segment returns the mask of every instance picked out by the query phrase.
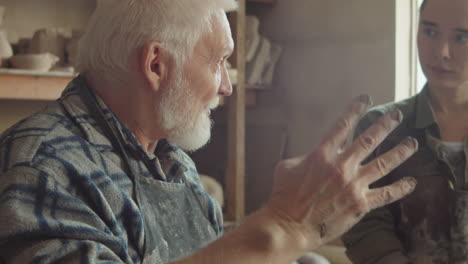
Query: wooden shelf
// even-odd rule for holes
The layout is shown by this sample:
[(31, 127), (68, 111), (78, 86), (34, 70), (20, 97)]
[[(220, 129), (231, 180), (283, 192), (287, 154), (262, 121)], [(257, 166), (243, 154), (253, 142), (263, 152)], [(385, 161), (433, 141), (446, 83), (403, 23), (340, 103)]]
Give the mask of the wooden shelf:
[[(0, 99), (32, 100), (54, 100), (60, 97), (61, 93), (67, 85), (76, 75), (75, 73), (57, 72), (48, 72), (44, 73), (24, 70), (10, 69), (0, 69)], [(237, 82), (237, 71), (234, 69), (229, 69), (229, 75), (234, 86)], [(255, 95), (253, 91), (249, 94), (249, 104), (255, 104)]]
[(0, 70), (0, 99), (36, 100), (54, 100), (60, 97), (61, 93), (74, 76), (74, 74), (68, 73), (51, 72), (49, 73), (39, 73), (27, 71), (6, 69), (8, 70)]

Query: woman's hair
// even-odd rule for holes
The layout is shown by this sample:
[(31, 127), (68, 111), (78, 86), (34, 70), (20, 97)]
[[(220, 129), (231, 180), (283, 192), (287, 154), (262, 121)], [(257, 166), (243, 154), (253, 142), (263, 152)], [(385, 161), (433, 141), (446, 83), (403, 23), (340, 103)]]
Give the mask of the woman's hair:
[(76, 66), (77, 70), (84, 73), (89, 72), (97, 73), (99, 77), (109, 82), (118, 81), (124, 81), (128, 78), (132, 63), (142, 48), (151, 41), (159, 42), (173, 57), (176, 64), (180, 66), (184, 63), (187, 57), (191, 56), (195, 45), (202, 35), (212, 31), (212, 15), (222, 10), (228, 11), (236, 8), (237, 1), (233, 0), (98, 0), (97, 7), (90, 19), (87, 28), (80, 41)]
[(420, 7), (420, 10), (423, 10), (424, 7), (427, 1), (428, 0), (423, 0)]

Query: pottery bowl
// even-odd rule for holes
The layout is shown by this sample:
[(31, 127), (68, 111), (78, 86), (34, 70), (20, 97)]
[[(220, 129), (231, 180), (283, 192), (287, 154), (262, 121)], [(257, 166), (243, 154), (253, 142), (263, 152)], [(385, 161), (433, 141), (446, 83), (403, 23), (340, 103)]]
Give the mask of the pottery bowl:
[(38, 54), (21, 54), (15, 55), (10, 58), (10, 62), (13, 68), (19, 69), (30, 70), (40, 72), (47, 72), (58, 62), (59, 58), (51, 53), (40, 53)]

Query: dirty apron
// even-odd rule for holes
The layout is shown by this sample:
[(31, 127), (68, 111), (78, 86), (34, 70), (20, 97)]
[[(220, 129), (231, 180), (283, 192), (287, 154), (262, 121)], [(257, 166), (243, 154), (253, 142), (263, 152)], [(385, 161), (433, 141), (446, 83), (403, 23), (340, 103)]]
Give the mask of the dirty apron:
[(152, 175), (156, 178), (148, 178), (136, 173), (130, 163), (127, 152), (114, 124), (108, 121), (103, 112), (93, 91), (86, 84), (83, 94), (90, 111), (104, 124), (104, 128), (109, 137), (115, 149), (120, 151), (130, 178), (134, 185), (134, 197), (143, 217), (145, 241), (145, 248), (140, 252), (141, 264), (158, 264), (167, 263), (188, 256), (217, 238), (217, 234), (199, 200), (184, 175), (179, 183), (173, 183), (157, 180), (159, 175)]
[(144, 217), (145, 249), (144, 259), (143, 264), (165, 263), (182, 258), (191, 254), (215, 239), (217, 235), (193, 190), (184, 179), (184, 183), (169, 183), (137, 175), (137, 186), (136, 190), (139, 197), (140, 205), (140, 210)]

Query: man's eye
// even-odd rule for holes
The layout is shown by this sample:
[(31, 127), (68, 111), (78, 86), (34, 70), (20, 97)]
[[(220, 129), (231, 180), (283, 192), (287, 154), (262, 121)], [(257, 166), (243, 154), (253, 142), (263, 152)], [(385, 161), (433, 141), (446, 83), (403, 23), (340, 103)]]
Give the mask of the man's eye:
[(436, 31), (430, 28), (425, 28), (424, 30), (423, 28), (423, 32), (426, 36), (430, 37), (434, 37), (436, 35)]
[(456, 41), (460, 43), (464, 43), (468, 42), (468, 35), (466, 34), (460, 34), (456, 35)]

